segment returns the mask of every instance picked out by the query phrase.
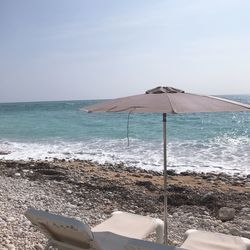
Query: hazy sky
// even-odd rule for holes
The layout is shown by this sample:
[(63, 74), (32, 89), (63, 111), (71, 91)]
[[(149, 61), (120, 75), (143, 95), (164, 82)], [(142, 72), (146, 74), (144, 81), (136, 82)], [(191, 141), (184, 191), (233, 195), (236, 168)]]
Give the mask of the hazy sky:
[(191, 92), (209, 94), (250, 94), (250, 0), (244, 0), (136, 0), (0, 0), (0, 102), (17, 101), (60, 100), (111, 98), (141, 93), (150, 88), (160, 85), (169, 85)]

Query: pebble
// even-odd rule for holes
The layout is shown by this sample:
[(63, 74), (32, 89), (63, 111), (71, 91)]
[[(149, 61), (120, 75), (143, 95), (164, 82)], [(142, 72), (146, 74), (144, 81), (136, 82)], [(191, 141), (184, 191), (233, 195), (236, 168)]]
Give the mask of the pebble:
[(37, 250), (43, 250), (44, 248), (42, 244), (37, 244), (33, 246), (35, 247), (34, 248)]
[(72, 194), (72, 190), (66, 190), (67, 195), (68, 194)]
[[(54, 167), (51, 163), (39, 161), (28, 164), (22, 161), (18, 161), (11, 163), (0, 161), (0, 250), (7, 250), (23, 249), (28, 250), (41, 250), (45, 247), (47, 240), (44, 235), (37, 230), (26, 218), (24, 214), (28, 207), (32, 207), (54, 213), (76, 218), (92, 226), (96, 225), (109, 217), (114, 210), (121, 210), (150, 216), (163, 219), (163, 209), (158, 205), (160, 204), (158, 196), (161, 191), (157, 186), (150, 183), (152, 178), (161, 174), (132, 168), (127, 172), (134, 177), (145, 177), (139, 180), (136, 185), (129, 186), (131, 182), (126, 182), (127, 188), (121, 185), (125, 168), (122, 164), (117, 168), (111, 164), (107, 169), (114, 171), (117, 178), (121, 177), (120, 183), (115, 181), (106, 182), (103, 175), (100, 177), (97, 170), (92, 169), (87, 172), (69, 170), (68, 172), (57, 163), (58, 167)], [(208, 208), (206, 205), (212, 202), (221, 202), (221, 199), (216, 198), (218, 194), (213, 190), (200, 193), (203, 187), (201, 186), (198, 190), (194, 190), (186, 188), (178, 189), (178, 184), (176, 189), (171, 190), (172, 195), (178, 194), (174, 199), (184, 199), (182, 204), (175, 206), (169, 206), (168, 226), (170, 242), (180, 246), (183, 241), (185, 231), (192, 228), (227, 233), (249, 237), (250, 231), (247, 221), (250, 211), (249, 196), (245, 195), (245, 199), (239, 208), (235, 212), (234, 219), (229, 221), (223, 222), (216, 217), (217, 215), (213, 210)], [(229, 182), (228, 178), (211, 174), (198, 175), (194, 173), (192, 174), (203, 181), (207, 179), (214, 182), (223, 178), (225, 182)], [(241, 181), (240, 177), (236, 177), (237, 181)], [(41, 171), (36, 177), (37, 171)], [(191, 173), (183, 173), (183, 175), (187, 175)], [(198, 200), (192, 200), (194, 196)], [(242, 201), (238, 200), (235, 205)], [(12, 171), (10, 176), (8, 171)], [(24, 169), (20, 171), (19, 167)], [(91, 162), (89, 165), (94, 166)], [(16, 169), (13, 164), (17, 165)]]
[(236, 209), (227, 207), (223, 207), (219, 209), (219, 216), (220, 220), (224, 222), (227, 221), (232, 220), (234, 218), (235, 214), (235, 210)]
[(12, 244), (7, 244), (6, 247), (8, 250), (15, 250), (16, 249), (14, 245)]

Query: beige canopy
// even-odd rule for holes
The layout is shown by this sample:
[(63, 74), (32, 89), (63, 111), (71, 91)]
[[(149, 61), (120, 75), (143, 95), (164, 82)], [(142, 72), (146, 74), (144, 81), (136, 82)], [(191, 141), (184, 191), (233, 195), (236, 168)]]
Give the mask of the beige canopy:
[(250, 111), (250, 105), (237, 102), (212, 96), (201, 95), (186, 93), (184, 91), (171, 87), (156, 87), (156, 88), (146, 91), (145, 94), (130, 96), (111, 100), (86, 107), (82, 108), (89, 112), (152, 112), (163, 113), (163, 133), (164, 173), (164, 242), (167, 243), (167, 154), (166, 131), (166, 114), (169, 113), (175, 114), (182, 113), (207, 112), (224, 112), (229, 111), (233, 112), (240, 111)]
[(250, 110), (250, 105), (237, 102), (212, 96), (200, 95), (188, 93), (171, 87), (158, 87), (148, 91), (144, 94), (131, 96), (120, 98), (115, 99), (94, 105), (89, 106), (83, 108), (89, 112), (136, 112), (179, 113), (209, 112), (219, 112), (230, 111), (234, 112), (239, 111), (245, 111)]

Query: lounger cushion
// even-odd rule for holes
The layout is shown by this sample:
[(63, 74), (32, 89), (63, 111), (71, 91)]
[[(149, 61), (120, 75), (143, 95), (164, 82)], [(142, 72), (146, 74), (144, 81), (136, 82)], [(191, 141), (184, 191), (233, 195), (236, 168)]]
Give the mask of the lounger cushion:
[(105, 232), (103, 231), (111, 232), (116, 234), (138, 239), (142, 239), (148, 236), (151, 232), (155, 230), (156, 226), (156, 222), (155, 219), (145, 216), (138, 215), (124, 212), (116, 214), (115, 214), (110, 218), (106, 220), (102, 223), (93, 228), (92, 229), (93, 232)]
[(246, 246), (240, 237), (233, 236), (219, 233), (215, 233), (202, 231), (192, 231), (188, 236), (184, 243), (183, 243), (181, 247), (191, 250), (247, 250)]

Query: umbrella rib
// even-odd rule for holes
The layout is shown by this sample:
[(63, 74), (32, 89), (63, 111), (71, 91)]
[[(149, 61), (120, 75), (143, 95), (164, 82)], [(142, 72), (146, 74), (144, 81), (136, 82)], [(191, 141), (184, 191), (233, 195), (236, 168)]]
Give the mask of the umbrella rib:
[(168, 93), (167, 95), (168, 99), (171, 107), (172, 108), (172, 112), (171, 113), (177, 114), (178, 112), (174, 109), (171, 98), (170, 97)]
[(198, 96), (203, 96), (203, 97), (215, 99), (222, 102), (226, 102), (231, 104), (240, 106), (247, 109), (250, 109), (250, 105), (243, 103), (242, 103), (235, 101), (225, 98), (215, 97), (217, 96), (205, 95), (201, 95), (192, 93), (188, 93), (189, 95)]
[(221, 101), (227, 101), (229, 103), (236, 105), (238, 105), (245, 108), (250, 109), (250, 105), (241, 103), (236, 101), (234, 101), (227, 99), (223, 99), (219, 97), (213, 96), (208, 96), (208, 97)]

